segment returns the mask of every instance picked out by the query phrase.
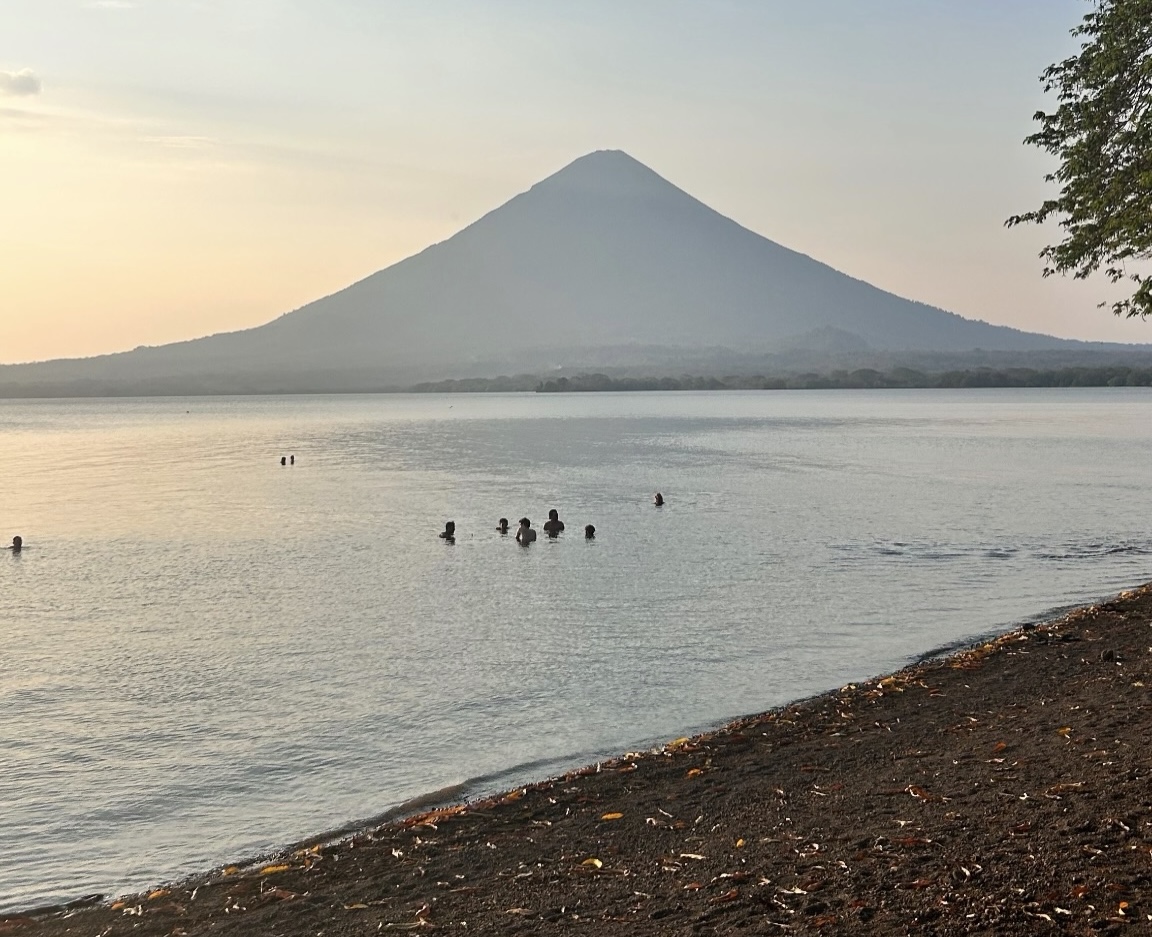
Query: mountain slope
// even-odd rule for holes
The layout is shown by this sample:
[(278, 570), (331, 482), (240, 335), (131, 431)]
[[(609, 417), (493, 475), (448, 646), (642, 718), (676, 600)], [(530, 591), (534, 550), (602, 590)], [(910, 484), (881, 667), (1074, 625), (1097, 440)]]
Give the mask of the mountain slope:
[(260, 339), (288, 348), (302, 342), (344, 353), (349, 339), (379, 355), (406, 359), (429, 352), (449, 359), (516, 349), (639, 342), (683, 346), (768, 346), (817, 328), (834, 327), (858, 334), (872, 347), (959, 350), (983, 347), (1011, 350), (1058, 347), (1060, 340), (972, 321), (888, 294), (747, 230), (678, 189), (624, 153), (605, 150), (582, 158), (439, 245), (264, 327)]
[(161, 382), (174, 376), (200, 376), (241, 391), (258, 376), (369, 374), (386, 383), (459, 375), (478, 362), (498, 362), (523, 370), (564, 362), (565, 350), (643, 345), (695, 349), (723, 347), (764, 350), (799, 347), (810, 334), (878, 350), (964, 351), (971, 349), (1022, 351), (1091, 346), (974, 321), (887, 293), (764, 238), (716, 212), (620, 151), (601, 151), (582, 157), (450, 238), (344, 289), (254, 329), (98, 358), (0, 368), (0, 385), (26, 381)]

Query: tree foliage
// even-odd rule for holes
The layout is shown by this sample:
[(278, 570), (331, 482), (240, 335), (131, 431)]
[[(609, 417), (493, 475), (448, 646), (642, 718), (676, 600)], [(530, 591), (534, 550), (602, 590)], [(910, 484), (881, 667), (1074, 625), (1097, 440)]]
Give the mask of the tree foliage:
[(1044, 178), (1061, 186), (1058, 197), (1044, 201), (1038, 209), (1008, 219), (1008, 225), (1057, 219), (1064, 232), (1063, 242), (1046, 247), (1040, 255), (1045, 263), (1044, 275), (1070, 274), (1082, 280), (1101, 269), (1112, 282), (1127, 281), (1134, 285), (1130, 296), (1111, 305), (1116, 315), (1152, 315), (1152, 277), (1128, 265), (1152, 258), (1152, 0), (1099, 0), (1072, 34), (1083, 39), (1079, 54), (1049, 67), (1041, 77), (1046, 92), (1056, 91), (1059, 105), (1053, 113), (1039, 112), (1034, 116), (1042, 128), (1024, 141), (1058, 157), (1059, 167)]
[(717, 377), (684, 376), (680, 377), (613, 377), (603, 374), (584, 374), (539, 382), (535, 388), (538, 393), (736, 390), (896, 389), (909, 388), (1099, 387), (1152, 386), (1152, 366), (1111, 365), (1036, 369), (1025, 367), (993, 368), (983, 367), (927, 372), (905, 367), (895, 367), (885, 372), (866, 367), (850, 371), (837, 369), (827, 373), (810, 372), (772, 376), (748, 375)]

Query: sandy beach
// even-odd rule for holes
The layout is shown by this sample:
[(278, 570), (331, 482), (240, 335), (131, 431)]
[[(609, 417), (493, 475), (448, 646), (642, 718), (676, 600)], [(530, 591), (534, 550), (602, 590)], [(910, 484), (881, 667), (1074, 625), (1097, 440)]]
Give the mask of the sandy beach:
[(1152, 926), (1152, 810), (1149, 697), (1152, 679), (1152, 585), (1108, 601), (887, 676), (735, 722), (713, 733), (622, 757), (479, 802), (441, 808), (325, 844), (305, 843), (256, 864), (224, 869), (136, 896), (0, 918), (0, 935), (334, 935), (433, 930), (466, 933), (739, 934), (1145, 934)]

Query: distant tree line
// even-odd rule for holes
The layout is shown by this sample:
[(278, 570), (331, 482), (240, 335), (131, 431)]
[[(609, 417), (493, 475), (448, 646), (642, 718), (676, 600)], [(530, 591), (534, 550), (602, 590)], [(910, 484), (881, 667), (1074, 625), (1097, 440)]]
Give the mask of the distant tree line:
[(525, 375), (509, 376), (504, 375), (494, 378), (474, 378), (423, 382), (410, 388), (411, 392), (422, 393), (492, 393), (525, 392), (539, 389), (540, 381), (539, 377), (534, 375)]
[(837, 370), (827, 374), (805, 373), (781, 377), (757, 376), (700, 377), (612, 377), (600, 373), (557, 378), (539, 382), (535, 391), (544, 393), (567, 392), (714, 390), (763, 389), (779, 390), (800, 389), (958, 388), (1152, 386), (1152, 367), (1103, 366), (1099, 367), (1075, 367), (1047, 370), (1024, 368), (993, 369), (981, 368), (931, 373), (900, 367), (886, 371), (864, 368), (851, 371)]

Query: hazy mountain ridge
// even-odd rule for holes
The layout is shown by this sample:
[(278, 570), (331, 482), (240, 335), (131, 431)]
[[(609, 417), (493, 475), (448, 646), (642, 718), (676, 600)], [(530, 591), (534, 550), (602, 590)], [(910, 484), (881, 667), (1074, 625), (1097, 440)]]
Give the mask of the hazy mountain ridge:
[(661, 347), (682, 364), (733, 349), (732, 355), (811, 352), (856, 353), (1078, 350), (1137, 351), (1136, 347), (1074, 342), (976, 321), (890, 294), (756, 234), (705, 205), (620, 151), (601, 151), (581, 158), (447, 239), (343, 289), (256, 328), (95, 358), (0, 367), (0, 394), (25, 393), (34, 386), (84, 394), (133, 387), (144, 393), (297, 391), (401, 387), (425, 380), (545, 371), (558, 367), (645, 364), (643, 348)]

